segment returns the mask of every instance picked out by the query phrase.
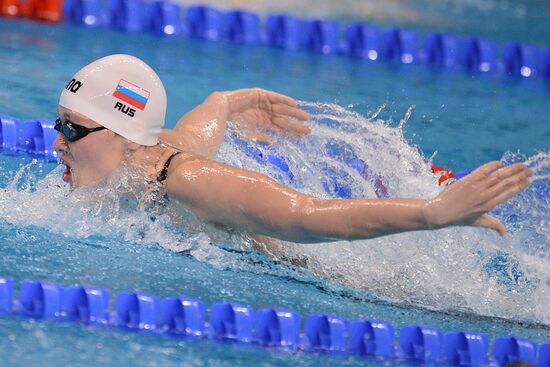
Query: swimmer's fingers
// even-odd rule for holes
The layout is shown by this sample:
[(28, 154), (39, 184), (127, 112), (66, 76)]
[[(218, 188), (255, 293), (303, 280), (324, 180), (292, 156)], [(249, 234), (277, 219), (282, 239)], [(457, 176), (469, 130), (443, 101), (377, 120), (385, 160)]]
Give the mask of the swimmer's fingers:
[(494, 217), (489, 215), (482, 215), (474, 221), (473, 225), (478, 227), (482, 227), (494, 230), (496, 231), (502, 236), (506, 233), (506, 229), (504, 225), (503, 225), (501, 221)]
[(241, 130), (242, 135), (251, 140), (257, 142), (269, 144), (275, 142), (274, 135), (286, 135), (299, 136), (310, 133), (310, 129), (306, 126), (301, 125), (282, 117), (276, 116), (272, 116), (269, 124), (261, 124), (263, 125), (254, 127), (245, 125)]
[(230, 113), (235, 113), (242, 112), (247, 109), (257, 109), (266, 111), (270, 111), (272, 106), (278, 104), (296, 108), (298, 102), (290, 97), (277, 93), (258, 88), (251, 88), (247, 89), (240, 89), (224, 93), (227, 98)]
[(490, 198), (487, 201), (485, 209), (488, 211), (492, 209), (498, 205), (506, 201), (518, 193), (524, 190), (529, 186), (530, 182), (529, 178), (533, 173), (529, 170), (526, 172), (522, 172), (503, 180), (496, 185), (488, 189), (488, 194)]
[(486, 179), (486, 177), (494, 171), (501, 167), (501, 162), (497, 161), (493, 161), (485, 164), (479, 167), (470, 174), (463, 178), (466, 181), (477, 181), (481, 180)]
[(245, 128), (240, 130), (240, 132), (239, 132), (241, 136), (246, 138), (247, 139), (258, 143), (271, 144), (275, 141), (274, 140), (273, 136), (264, 130)]
[(272, 113), (280, 115), (291, 117), (304, 121), (308, 121), (310, 117), (307, 112), (296, 107), (290, 106), (283, 104), (275, 104), (271, 106)]
[(299, 103), (294, 99), (288, 96), (274, 92), (261, 89), (260, 88), (260, 93), (264, 93), (265, 95), (268, 99), (271, 104), (284, 104), (292, 107), (296, 107)]
[(298, 122), (309, 120), (309, 114), (297, 107), (299, 103), (290, 97), (277, 93), (257, 88), (252, 89), (242, 89), (229, 93), (230, 103), (230, 119), (238, 124), (242, 130), (247, 129), (251, 131), (242, 131), (249, 139), (260, 135), (260, 131), (256, 132), (252, 130), (266, 130), (263, 132), (272, 132), (278, 134), (304, 135), (311, 132), (310, 128)]
[(273, 144), (274, 142), (274, 138), (269, 135), (265, 133), (257, 132), (250, 136), (249, 135), (249, 139), (257, 143), (269, 144)]
[(280, 128), (287, 133), (299, 135), (305, 135), (310, 133), (311, 129), (307, 126), (294, 122), (286, 118), (278, 116), (273, 116), (272, 120), (271, 120), (274, 125)]
[(525, 166), (525, 165), (521, 163), (517, 163), (506, 167), (501, 168), (491, 173), (485, 180), (484, 187), (492, 187), (500, 184), (504, 181), (517, 177), (531, 177), (532, 171)]

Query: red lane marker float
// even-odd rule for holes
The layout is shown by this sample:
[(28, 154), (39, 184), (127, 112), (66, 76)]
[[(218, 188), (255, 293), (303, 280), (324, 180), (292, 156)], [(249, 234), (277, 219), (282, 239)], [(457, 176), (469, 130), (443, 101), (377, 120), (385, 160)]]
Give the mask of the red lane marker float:
[(440, 186), (443, 184), (447, 185), (453, 182), (451, 179), (455, 179), (455, 175), (453, 171), (449, 169), (443, 167), (437, 166), (432, 166), (432, 173), (439, 175), (438, 184)]
[(62, 19), (62, 8), (63, 0), (0, 0), (0, 14), (7, 17), (23, 17), (41, 21), (54, 22), (60, 22)]

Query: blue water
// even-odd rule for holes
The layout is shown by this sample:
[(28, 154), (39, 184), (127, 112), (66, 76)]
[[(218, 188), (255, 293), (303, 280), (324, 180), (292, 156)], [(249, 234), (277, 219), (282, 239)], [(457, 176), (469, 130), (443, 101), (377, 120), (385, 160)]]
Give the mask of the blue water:
[[(258, 308), (274, 305), (292, 309), (304, 316), (316, 312), (337, 314), (350, 319), (372, 318), (387, 320), (398, 327), (408, 324), (428, 325), (443, 330), (471, 330), (492, 336), (514, 334), (540, 341), (549, 339), (550, 266), (549, 203), (536, 197), (548, 185), (547, 177), (498, 212), (511, 232), (504, 240), (487, 231), (459, 228), (430, 233), (403, 234), (370, 241), (313, 245), (285, 245), (288, 259), (307, 258), (308, 269), (270, 258), (253, 250), (246, 238), (219, 233), (209, 228), (179, 230), (165, 214), (156, 222), (149, 221), (146, 213), (121, 209), (112, 188), (70, 194), (61, 181), (53, 163), (39, 162), (25, 171), (17, 189), (10, 186), (19, 167), (31, 159), (3, 152), (0, 161), (1, 204), (0, 237), (0, 273), (16, 280), (45, 279), (67, 285), (76, 283), (93, 284), (116, 292), (131, 289), (163, 296), (185, 295), (203, 300), (207, 305), (220, 300), (240, 302)], [(337, 195), (324, 190), (322, 182), (336, 173), (349, 187), (353, 196), (375, 197), (375, 187), (337, 157), (328, 159), (325, 148), (331, 144), (350, 149), (368, 164), (373, 176), (382, 176), (392, 196), (431, 196), (438, 192), (426, 161), (436, 153), (432, 163), (459, 169), (472, 168), (490, 159), (526, 159), (539, 169), (538, 176), (548, 175), (549, 125), (548, 85), (543, 80), (520, 80), (499, 76), (480, 76), (413, 65), (403, 66), (255, 47), (246, 47), (181, 39), (162, 39), (147, 35), (128, 35), (106, 30), (85, 30), (65, 25), (52, 26), (0, 19), (0, 112), (22, 118), (54, 118), (60, 89), (83, 64), (113, 52), (136, 54), (156, 69), (166, 85), (169, 101), (167, 126), (173, 126), (181, 114), (198, 104), (212, 91), (256, 86), (295, 96), (312, 114), (313, 135), (298, 141), (281, 140), (271, 147), (256, 146), (265, 153), (284, 151), (294, 176), (292, 181), (276, 167), (262, 164), (245, 152), (249, 144), (229, 133), (218, 160), (262, 171), (303, 191), (325, 197)], [(0, 318), (0, 345), (11, 352), (3, 356), (9, 365), (171, 365), (269, 365), (360, 365), (366, 361), (350, 357), (322, 356), (296, 352), (263, 350), (259, 348), (107, 331), (101, 328), (36, 322), (14, 318)], [(397, 127), (411, 105), (415, 108), (402, 130)], [(377, 118), (367, 119), (383, 105), (387, 105)]]

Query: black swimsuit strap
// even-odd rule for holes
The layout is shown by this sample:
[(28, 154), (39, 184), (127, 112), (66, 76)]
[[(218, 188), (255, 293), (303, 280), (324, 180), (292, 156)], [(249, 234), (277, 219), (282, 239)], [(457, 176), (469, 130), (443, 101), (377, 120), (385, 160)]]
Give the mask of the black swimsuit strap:
[(167, 177), (168, 169), (172, 159), (176, 156), (182, 152), (176, 152), (169, 157), (164, 164), (162, 171), (159, 174), (157, 178), (158, 183), (159, 182), (163, 182)]

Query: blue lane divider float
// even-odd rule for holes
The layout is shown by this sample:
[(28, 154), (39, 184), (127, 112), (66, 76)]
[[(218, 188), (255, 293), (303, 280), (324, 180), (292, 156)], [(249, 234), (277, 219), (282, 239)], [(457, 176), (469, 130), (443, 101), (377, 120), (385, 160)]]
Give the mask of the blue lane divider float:
[(535, 70), (539, 69), (538, 65), (540, 58), (540, 51), (534, 46), (517, 43), (508, 43), (504, 46), (503, 53), (503, 60), (505, 73), (506, 72), (513, 75), (520, 75), (524, 77), (529, 77)]
[(538, 362), (538, 367), (549, 367), (550, 365), (550, 343), (546, 343), (548, 344), (542, 344), (540, 347)]
[(63, 314), (71, 320), (86, 323), (94, 323), (107, 324), (110, 319), (108, 307), (109, 307), (110, 292), (99, 288), (88, 286), (75, 286), (67, 288), (61, 293), (64, 299), (63, 304)]
[(368, 24), (360, 23), (354, 23), (347, 26), (345, 30), (345, 37), (342, 49), (341, 47), (342, 52), (351, 56), (359, 57), (374, 60), (378, 59), (380, 52), (380, 46), (381, 42), (380, 37), (380, 31), (378, 28)]
[[(302, 330), (300, 315), (293, 311), (274, 308), (255, 310), (248, 306), (230, 303), (216, 303), (211, 306), (207, 322), (205, 305), (200, 301), (182, 297), (170, 297), (161, 299), (153, 295), (130, 291), (120, 292), (116, 297), (114, 310), (109, 309), (110, 291), (92, 286), (79, 286), (64, 287), (51, 282), (31, 280), (22, 282), (18, 299), (14, 299), (14, 282), (11, 278), (0, 277), (0, 315), (14, 315), (52, 321), (72, 321), (85, 324), (97, 324), (122, 330), (140, 330), (144, 332), (168, 334), (177, 337), (190, 337), (221, 340), (270, 347), (279, 347), (316, 352), (342, 353), (387, 360), (402, 360), (425, 363), (443, 363), (456, 366), (476, 366), (489, 365), (503, 367), (511, 363), (526, 363), (537, 366), (537, 344), (529, 340), (512, 337), (499, 337), (494, 340), (492, 357), (488, 355), (489, 341), (488, 336), (466, 332), (452, 332), (445, 334), (436, 329), (420, 326), (406, 326), (401, 328), (398, 344), (394, 344), (394, 326), (383, 321), (362, 320), (350, 322), (338, 316), (319, 314), (309, 315)], [(550, 367), (550, 342), (539, 345), (538, 367)]]
[(18, 133), (20, 129), (20, 124), (19, 120), (9, 116), (4, 116), (0, 115), (0, 135), (2, 138), (2, 147), (5, 148), (15, 150), (17, 145), (18, 137)]
[(137, 329), (147, 329), (151, 330), (159, 328), (161, 326), (159, 316), (160, 301), (157, 297), (141, 293), (131, 292), (122, 292), (117, 295), (115, 306), (115, 325)]
[(89, 27), (98, 27), (101, 23), (101, 14), (100, 3), (96, 0), (65, 0), (63, 4), (62, 12), (65, 20), (76, 25), (83, 25)]
[(499, 367), (503, 367), (509, 364), (522, 362), (527, 363), (533, 366), (536, 365), (536, 355), (537, 345), (530, 340), (511, 337), (500, 337), (495, 340), (494, 345), (493, 355)]
[(237, 304), (223, 303), (216, 303), (212, 305), (210, 315), (210, 324), (209, 333), (212, 338), (233, 340), (245, 343), (248, 343), (252, 341), (253, 333), (254, 310), (250, 307)]
[(26, 151), (32, 153), (41, 154), (44, 150), (44, 145), (42, 135), (42, 127), (40, 121), (34, 120), (27, 120), (20, 123), (20, 133), (17, 140), (16, 144), (16, 148), (20, 150)]
[(488, 356), (487, 356), (489, 345), (488, 338), (486, 335), (461, 332), (447, 333), (444, 338), (444, 352), (447, 363), (452, 365), (471, 366), (482, 366), (487, 364), (488, 360)]
[(407, 326), (401, 329), (399, 343), (399, 347), (397, 355), (403, 359), (412, 360), (424, 363), (434, 363), (442, 360), (443, 350), (443, 334), (438, 330), (432, 328), (417, 326)]
[(217, 40), (221, 37), (222, 31), (222, 12), (214, 8), (205, 6), (192, 6), (188, 8), (186, 18), (186, 32), (190, 37), (211, 40)]
[(550, 47), (548, 47), (541, 50), (541, 55), (540, 62), (539, 66), (540, 68), (539, 72), (542, 77), (549, 79), (550, 77)]
[(302, 23), (299, 19), (288, 15), (274, 14), (276, 15), (269, 15), (265, 25), (265, 35), (263, 39), (266, 44), (273, 47), (282, 48), (290, 50), (296, 50), (300, 48), (301, 44), (300, 31)]
[(205, 313), (205, 306), (201, 301), (185, 298), (168, 297), (162, 300), (161, 305), (161, 309), (160, 322), (163, 329), (171, 333), (201, 337), (204, 333)]
[(60, 317), (62, 311), (63, 293), (63, 289), (56, 284), (48, 282), (30, 281), (25, 281), (21, 286), (20, 292), (19, 309), (22, 314), (36, 318)]
[(458, 62), (458, 41), (456, 37), (440, 33), (430, 33), (425, 36), (424, 41), (424, 49), (422, 55), (423, 61), (429, 64), (444, 67), (454, 67)]
[(346, 336), (348, 333), (348, 321), (337, 316), (318, 314), (314, 315), (310, 315), (306, 320), (305, 325), (305, 338), (303, 338), (305, 346), (310, 349), (326, 351), (336, 351), (343, 352), (347, 350), (347, 343)]
[(34, 155), (43, 157), (49, 160), (54, 160), (57, 156), (53, 146), (58, 133), (54, 129), (55, 122), (45, 120), (27, 120), (23, 121), (6, 115), (0, 115), (0, 139), (1, 147), (6, 151), (22, 151)]
[(251, 45), (256, 44), (260, 41), (260, 34), (259, 29), (260, 23), (260, 19), (258, 15), (251, 12), (240, 10), (232, 10), (225, 13), (223, 17), (222, 30), (222, 34), (223, 38), (231, 42)]
[(337, 22), (332, 20), (322, 20), (317, 19), (313, 20), (302, 21), (301, 32), (301, 48), (318, 53), (327, 54), (332, 54), (338, 52), (338, 34), (339, 26)]
[(472, 71), (488, 72), (494, 70), (496, 66), (496, 43), (492, 40), (477, 38), (470, 38), (462, 41), (460, 46), (459, 63), (466, 69)]
[(372, 356), (379, 358), (389, 359), (394, 357), (394, 327), (390, 324), (379, 321), (356, 321), (351, 323), (350, 329), (349, 346), (349, 351), (356, 354)]
[(131, 32), (136, 32), (140, 31), (144, 28), (143, 24), (144, 12), (144, 4), (143, 0), (108, 0), (104, 23), (110, 27), (121, 30)]
[(104, 26), (129, 32), (148, 31), (161, 35), (173, 36), (182, 34), (190, 37), (212, 40), (220, 40), (249, 45), (261, 44), (292, 50), (304, 50), (322, 54), (342, 54), (372, 60), (382, 59), (405, 64), (418, 62), (443, 67), (461, 67), (466, 70), (477, 72), (501, 72), (515, 76), (528, 77), (539, 76), (550, 79), (550, 47), (542, 48), (516, 42), (506, 44), (499, 50), (495, 41), (478, 37), (460, 38), (450, 34), (438, 33), (426, 33), (421, 46), (416, 31), (403, 28), (382, 29), (372, 24), (355, 22), (344, 26), (344, 32), (339, 31), (339, 23), (333, 20), (315, 19), (301, 19), (283, 14), (270, 14), (263, 25), (258, 14), (240, 9), (224, 11), (206, 5), (194, 5), (187, 8), (184, 18), (179, 5), (171, 1), (117, 0), (107, 0), (106, 5), (100, 0), (65, 0), (62, 10), (66, 21), (88, 27)]
[(397, 28), (395, 28), (383, 33), (382, 39), (381, 56), (386, 60), (408, 64), (412, 63), (416, 60), (417, 52), (417, 35), (416, 31)]
[(295, 348), (299, 345), (299, 335), (301, 324), (301, 318), (296, 312), (288, 310), (274, 309), (261, 309), (256, 314), (255, 334), (259, 343), (266, 346)]
[(143, 25), (144, 29), (156, 34), (169, 36), (181, 34), (182, 30), (181, 13), (181, 8), (179, 5), (172, 3), (160, 1), (152, 1), (145, 4), (144, 19), (144, 23)]
[(13, 297), (14, 283), (12, 279), (8, 278), (0, 278), (0, 313), (8, 313), (12, 311), (13, 307)]

